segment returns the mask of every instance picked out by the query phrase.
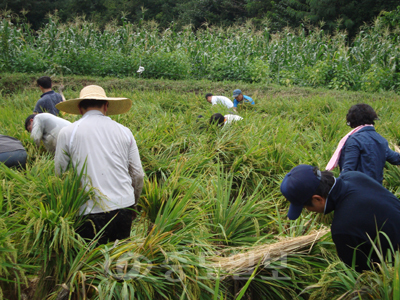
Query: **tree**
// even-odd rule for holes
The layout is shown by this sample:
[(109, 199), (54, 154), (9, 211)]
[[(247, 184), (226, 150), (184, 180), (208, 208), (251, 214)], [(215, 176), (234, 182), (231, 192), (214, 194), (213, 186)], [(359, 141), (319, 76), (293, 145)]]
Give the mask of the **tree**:
[(369, 23), (383, 10), (394, 10), (398, 4), (398, 0), (305, 0), (286, 0), (287, 10), (290, 14), (298, 20), (300, 20), (306, 17), (314, 24), (318, 24), (321, 20), (324, 22), (327, 29), (332, 31), (338, 27), (341, 29), (345, 29), (349, 32), (350, 36), (354, 36), (362, 24)]

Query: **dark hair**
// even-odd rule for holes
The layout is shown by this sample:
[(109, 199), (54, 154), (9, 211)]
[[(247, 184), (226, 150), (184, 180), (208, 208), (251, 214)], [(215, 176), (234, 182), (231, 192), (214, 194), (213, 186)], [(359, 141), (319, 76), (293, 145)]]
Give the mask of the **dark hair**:
[(52, 82), (50, 77), (47, 76), (43, 76), (38, 79), (37, 80), (37, 85), (42, 87), (46, 89), (51, 88), (52, 86)]
[(215, 113), (217, 114), (213, 114), (210, 119), (210, 124), (216, 124), (220, 125), (224, 123), (225, 121), (225, 119), (223, 115), (219, 113)]
[(206, 101), (209, 96), (213, 96), (213, 94), (211, 93), (207, 93), (205, 96)]
[[(317, 189), (314, 194), (322, 197), (327, 198), (330, 191), (335, 181), (333, 173), (329, 171), (321, 171), (321, 176), (320, 183)], [(303, 205), (308, 206), (313, 206), (312, 202), (312, 198), (311, 198)], [(316, 176), (318, 176), (318, 167), (314, 167), (313, 171)]]
[(86, 100), (82, 100), (79, 104), (78, 106), (83, 109), (87, 110), (89, 107), (93, 107), (100, 108), (108, 102), (107, 100), (99, 100), (90, 99)]
[(28, 130), (28, 127), (30, 123), (30, 120), (34, 119), (36, 115), (37, 114), (32, 114), (28, 116), (25, 121), (25, 129)]
[(347, 119), (348, 124), (351, 128), (355, 128), (361, 125), (370, 124), (374, 125), (374, 120), (375, 120), (379, 119), (376, 113), (372, 107), (366, 104), (356, 104), (351, 107), (348, 112), (346, 116), (346, 121)]

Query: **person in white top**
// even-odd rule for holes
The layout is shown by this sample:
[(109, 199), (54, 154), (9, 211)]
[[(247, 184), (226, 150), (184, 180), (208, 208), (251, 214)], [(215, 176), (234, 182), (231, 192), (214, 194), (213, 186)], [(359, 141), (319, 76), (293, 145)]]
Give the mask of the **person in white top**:
[(31, 135), (38, 148), (40, 146), (40, 142), (42, 141), (46, 149), (51, 152), (55, 152), (56, 148), (57, 138), (59, 133), (62, 128), (72, 124), (66, 120), (56, 116), (50, 113), (41, 113), (39, 114), (33, 114), (27, 117), (25, 121), (25, 129), (32, 134)]
[(233, 107), (234, 105), (232, 101), (228, 98), (224, 96), (213, 96), (213, 94), (212, 93), (208, 93), (205, 95), (206, 101), (213, 105), (220, 104), (225, 106), (229, 109)]
[(135, 216), (133, 209), (140, 196), (143, 186), (144, 175), (137, 145), (131, 130), (106, 116), (128, 112), (132, 104), (131, 100), (126, 98), (110, 98), (106, 96), (104, 89), (99, 86), (91, 85), (82, 89), (79, 98), (65, 101), (58, 104), (57, 108), (64, 112), (84, 115), (81, 119), (62, 129), (59, 134), (55, 156), (55, 171), (58, 175), (65, 171), (69, 163), (80, 172), (85, 165), (86, 169), (82, 184), (95, 188), (96, 199), (88, 200), (80, 209), (81, 213), (87, 216), (87, 220), (77, 231), (81, 236), (87, 239), (93, 239), (97, 232), (107, 225), (99, 241), (100, 244), (122, 239), (129, 237), (132, 223)]
[(242, 120), (243, 118), (237, 115), (229, 114), (225, 115), (225, 116), (219, 113), (215, 113), (217, 114), (213, 114), (210, 119), (210, 124), (218, 124), (218, 126), (225, 126), (234, 122)]

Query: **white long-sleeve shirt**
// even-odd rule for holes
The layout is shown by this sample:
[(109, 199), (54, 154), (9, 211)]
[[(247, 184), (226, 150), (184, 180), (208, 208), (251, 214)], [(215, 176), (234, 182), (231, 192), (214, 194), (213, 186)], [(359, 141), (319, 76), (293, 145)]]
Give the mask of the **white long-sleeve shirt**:
[(228, 114), (224, 116), (225, 120), (224, 126), (225, 125), (227, 125), (232, 123), (233, 122), (239, 121), (243, 119), (243, 118), (237, 115), (229, 114)]
[(35, 142), (38, 147), (40, 146), (40, 141), (42, 140), (45, 147), (48, 151), (53, 152), (56, 150), (57, 137), (61, 129), (71, 124), (70, 122), (66, 120), (49, 113), (40, 113), (34, 117), (32, 126), (31, 137)]
[(211, 103), (212, 105), (221, 104), (225, 106), (229, 109), (233, 107), (234, 105), (232, 101), (228, 98), (224, 96), (212, 96), (211, 101)]
[(114, 121), (97, 110), (90, 110), (84, 114), (82, 118), (61, 130), (58, 137), (55, 158), (55, 170), (58, 175), (65, 171), (70, 160), (79, 173), (86, 161), (86, 174), (82, 183), (94, 187), (97, 196), (95, 200), (88, 200), (80, 209), (81, 214), (94, 214), (128, 207), (135, 204), (135, 198), (139, 199), (143, 186), (144, 174), (136, 142), (130, 130), (122, 125)]

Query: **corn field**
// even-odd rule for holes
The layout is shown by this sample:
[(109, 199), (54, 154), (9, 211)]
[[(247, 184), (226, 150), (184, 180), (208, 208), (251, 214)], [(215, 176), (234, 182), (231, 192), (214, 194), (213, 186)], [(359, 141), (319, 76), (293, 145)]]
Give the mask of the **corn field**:
[[(400, 143), (399, 115), (400, 97), (392, 92), (372, 93), (291, 88), (272, 85), (266, 91), (264, 83), (243, 84), (242, 89), (256, 101), (256, 106), (238, 108), (243, 120), (223, 129), (207, 125), (209, 118), (214, 112), (227, 113), (226, 107), (211, 106), (204, 100), (204, 94), (212, 89), (228, 97), (237, 84), (205, 81), (178, 81), (81, 77), (64, 75), (53, 77), (55, 89), (62, 79), (67, 88), (64, 93), (67, 99), (76, 98), (80, 88), (89, 82), (104, 86), (108, 95), (132, 98), (133, 106), (129, 113), (112, 118), (131, 129), (137, 142), (146, 177), (143, 191), (139, 203), (141, 210), (133, 224), (130, 239), (100, 246), (95, 243), (86, 244), (75, 231), (82, 221), (77, 208), (91, 196), (92, 191), (85, 192), (79, 183), (82, 175), (70, 170), (60, 178), (55, 176), (53, 157), (42, 148), (37, 149), (24, 127), (24, 120), (30, 113), (40, 94), (39, 90), (30, 86), (21, 87), (12, 93), (2, 93), (0, 99), (1, 116), (0, 121), (1, 134), (13, 136), (21, 140), (28, 153), (27, 170), (10, 169), (0, 164), (0, 299), (319, 299), (399, 299), (400, 256), (397, 252), (393, 261), (382, 261), (376, 270), (359, 274), (339, 261), (329, 233), (293, 252), (284, 252), (277, 259), (264, 252), (262, 261), (245, 254), (256, 247), (307, 235), (327, 227), (331, 219), (306, 212), (296, 221), (289, 221), (286, 216), (288, 205), (278, 188), (285, 174), (295, 165), (303, 163), (324, 167), (341, 137), (349, 131), (344, 117), (352, 103), (368, 102), (379, 114), (376, 130), (395, 145)], [(384, 185), (399, 197), (400, 171), (397, 166), (386, 165)], [(232, 258), (244, 254), (240, 271), (233, 271), (226, 266), (239, 263)], [(65, 115), (73, 123), (79, 116)]]
[[(160, 32), (156, 22), (143, 22), (137, 25), (128, 22), (122, 17), (122, 25), (111, 23), (100, 29), (97, 25), (81, 18), (67, 24), (60, 23), (56, 15), (50, 16), (48, 23), (40, 30), (33, 32), (22, 17), (10, 16), (5, 13), (0, 17), (0, 72), (44, 73), (62, 75), (82, 75), (178, 79), (206, 79), (214, 81), (223, 81), (228, 80), (250, 82), (272, 83), (287, 86), (308, 86), (344, 90), (361, 90), (371, 92), (387, 90), (400, 91), (400, 27), (390, 30), (382, 26), (378, 18), (373, 26), (362, 28), (354, 40), (349, 41), (346, 32), (337, 31), (331, 35), (318, 28), (306, 24), (300, 28), (286, 28), (283, 32), (272, 33), (266, 23), (263, 31), (255, 31), (250, 22), (240, 27), (221, 28), (204, 26), (195, 33), (189, 25), (182, 31), (177, 32), (173, 27)], [(141, 65), (146, 69), (142, 74), (136, 72)]]

